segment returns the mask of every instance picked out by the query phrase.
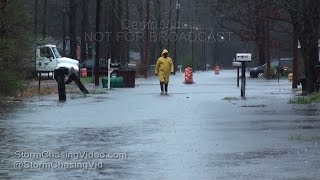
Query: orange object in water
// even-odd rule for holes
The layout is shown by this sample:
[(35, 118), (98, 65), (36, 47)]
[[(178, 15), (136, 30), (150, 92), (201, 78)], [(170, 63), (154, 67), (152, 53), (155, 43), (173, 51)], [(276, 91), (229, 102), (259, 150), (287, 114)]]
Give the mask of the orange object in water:
[(87, 69), (86, 68), (82, 68), (81, 71), (81, 76), (83, 77), (87, 77), (88, 76)]
[(215, 75), (221, 74), (220, 73), (220, 67), (219, 66), (215, 66), (214, 72), (215, 70)]
[(193, 82), (193, 69), (189, 67), (188, 66), (185, 70), (185, 83), (188, 84), (192, 84)]

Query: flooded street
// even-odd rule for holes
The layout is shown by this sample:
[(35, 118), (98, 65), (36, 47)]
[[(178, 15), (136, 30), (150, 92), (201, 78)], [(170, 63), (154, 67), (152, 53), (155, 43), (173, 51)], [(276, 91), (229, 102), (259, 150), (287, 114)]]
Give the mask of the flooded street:
[(23, 102), (1, 107), (0, 114), (0, 179), (160, 179), (275, 179), (316, 179), (320, 177), (320, 130), (320, 105), (295, 105), (287, 103), (296, 93), (291, 90), (291, 84), (286, 79), (269, 81), (262, 79), (247, 79), (247, 100), (240, 99), (240, 89), (236, 87), (236, 71), (226, 70), (216, 77), (212, 72), (194, 73), (195, 84), (185, 85), (181, 74), (172, 77), (168, 96), (161, 96), (157, 78), (137, 79), (137, 86), (133, 89), (115, 89), (105, 94), (97, 94), (77, 98), (67, 95), (67, 103), (59, 103), (57, 95), (32, 98)]

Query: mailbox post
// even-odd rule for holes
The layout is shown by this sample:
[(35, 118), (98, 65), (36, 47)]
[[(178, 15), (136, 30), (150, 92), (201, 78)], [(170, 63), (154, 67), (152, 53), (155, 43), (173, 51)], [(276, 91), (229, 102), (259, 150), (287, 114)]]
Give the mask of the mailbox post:
[(68, 69), (66, 68), (60, 67), (62, 68), (56, 69), (54, 71), (55, 76), (54, 76), (56, 81), (57, 81), (58, 86), (59, 100), (60, 101), (66, 101), (66, 92), (65, 83), (64, 78), (65, 80), (65, 75), (68, 75)]
[(120, 70), (120, 64), (114, 63), (116, 64), (112, 64), (111, 61), (111, 59), (108, 59), (108, 85), (107, 87), (109, 91), (111, 88), (111, 76), (112, 72), (116, 70)]
[(242, 71), (241, 75), (242, 73), (241, 80), (241, 97), (243, 97), (244, 99), (246, 92), (245, 94), (246, 88), (246, 64), (247, 62), (251, 62), (251, 54), (247, 53), (238, 53), (236, 56), (236, 60), (237, 62), (241, 62)]
[(241, 62), (236, 62), (234, 58), (232, 65), (234, 65), (232, 66), (237, 68), (237, 87), (241, 86), (240, 85), (239, 81), (240, 83), (240, 72)]
[[(59, 101), (66, 101), (66, 90), (65, 85), (68, 84), (69, 84), (74, 81), (81, 91), (85, 94), (89, 94), (88, 90), (85, 87), (81, 82), (79, 77), (72, 69), (70, 70), (71, 74), (70, 75), (69, 72), (69, 69), (64, 67), (60, 67), (59, 69), (55, 69), (54, 72), (56, 82), (57, 80), (58, 87)], [(65, 76), (69, 74), (69, 75), (69, 76), (66, 82), (65, 80)]]
[(246, 67), (246, 62), (242, 62), (242, 69), (241, 84), (241, 97), (245, 97), (246, 83), (246, 73), (245, 75)]

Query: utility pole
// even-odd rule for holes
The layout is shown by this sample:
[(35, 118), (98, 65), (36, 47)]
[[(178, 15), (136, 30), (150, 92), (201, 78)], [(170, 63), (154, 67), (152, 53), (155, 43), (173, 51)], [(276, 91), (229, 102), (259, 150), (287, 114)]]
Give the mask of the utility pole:
[[(180, 0), (178, 0), (176, 6), (176, 20), (175, 31), (175, 35), (178, 36), (178, 31), (180, 27), (180, 18), (179, 20), (180, 16)], [(175, 59), (173, 59), (174, 65), (174, 76), (176, 72), (177, 62), (177, 39), (179, 38), (177, 38), (174, 43), (174, 54), (173, 58)]]
[(145, 25), (146, 23), (145, 31), (144, 48), (144, 76), (147, 80), (148, 76), (148, 65), (149, 49), (149, 29), (148, 25), (149, 19), (149, 0), (145, 0)]
[(99, 69), (100, 51), (100, 44), (99, 40), (101, 40), (101, 33), (99, 33), (100, 31), (100, 19), (101, 4), (101, 0), (97, 0), (96, 5), (96, 30), (97, 35), (96, 46), (95, 52), (96, 51), (95, 57), (96, 55), (94, 66), (95, 84), (97, 86), (99, 86)]

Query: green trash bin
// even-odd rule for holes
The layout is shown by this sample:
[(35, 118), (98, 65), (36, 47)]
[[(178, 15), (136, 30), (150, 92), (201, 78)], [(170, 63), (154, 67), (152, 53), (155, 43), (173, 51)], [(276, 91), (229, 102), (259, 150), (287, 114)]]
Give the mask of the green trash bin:
[[(110, 87), (113, 88), (123, 88), (124, 86), (124, 81), (123, 77), (112, 77), (110, 80)], [(108, 88), (108, 79), (109, 78), (105, 77), (103, 79), (102, 77), (102, 82), (103, 88)]]

